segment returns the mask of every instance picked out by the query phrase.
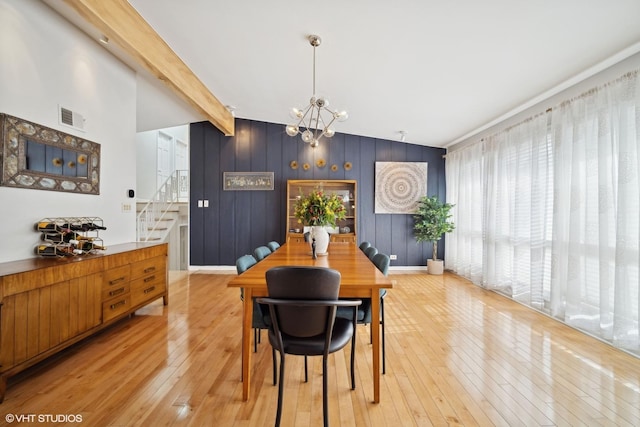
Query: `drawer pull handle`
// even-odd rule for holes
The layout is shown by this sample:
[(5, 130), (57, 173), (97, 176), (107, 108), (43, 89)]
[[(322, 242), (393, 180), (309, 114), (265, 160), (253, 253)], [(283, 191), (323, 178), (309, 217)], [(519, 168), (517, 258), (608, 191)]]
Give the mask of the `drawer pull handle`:
[(120, 282), (125, 280), (125, 277), (123, 276), (116, 279), (110, 281), (109, 284), (111, 286), (116, 284)]
[(126, 302), (126, 300), (122, 300), (118, 302), (110, 305), (110, 308), (113, 310), (119, 307), (120, 306), (124, 305)]
[(110, 296), (114, 296), (123, 293), (125, 290), (125, 288), (123, 287), (109, 292), (109, 293)]
[(146, 283), (151, 281), (155, 279), (155, 275), (148, 277), (144, 279), (145, 284)]
[(145, 275), (147, 273), (149, 273), (155, 271), (156, 267), (154, 266), (150, 267), (149, 267), (144, 270)]
[(156, 288), (157, 287), (153, 286), (149, 288), (148, 288), (143, 291), (145, 295), (146, 294), (147, 294), (155, 290)]

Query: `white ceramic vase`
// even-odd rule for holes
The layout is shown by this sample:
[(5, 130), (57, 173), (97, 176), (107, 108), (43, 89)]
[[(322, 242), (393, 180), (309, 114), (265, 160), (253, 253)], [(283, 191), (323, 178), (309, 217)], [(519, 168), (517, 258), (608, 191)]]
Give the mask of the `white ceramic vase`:
[(316, 252), (317, 255), (326, 255), (328, 252), (328, 247), (330, 239), (329, 233), (327, 231), (324, 226), (312, 226), (310, 231), (310, 235), (309, 244), (311, 245), (315, 238)]

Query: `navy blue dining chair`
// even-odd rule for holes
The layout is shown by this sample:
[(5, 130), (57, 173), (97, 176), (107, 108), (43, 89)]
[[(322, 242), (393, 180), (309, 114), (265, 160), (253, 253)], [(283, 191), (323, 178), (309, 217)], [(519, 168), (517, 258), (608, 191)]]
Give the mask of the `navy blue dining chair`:
[(267, 270), (266, 275), (269, 298), (258, 298), (259, 303), (268, 305), (272, 325), (269, 330), (269, 340), (272, 347), (274, 382), (276, 377), (276, 350), (280, 355), (280, 362), (278, 398), (275, 426), (280, 426), (282, 410), (285, 373), (285, 354), (305, 356), (305, 382), (306, 380), (306, 356), (322, 356), (323, 376), (323, 415), (324, 425), (328, 427), (328, 387), (327, 360), (329, 354), (341, 350), (352, 340), (351, 357), (351, 375), (352, 389), (355, 388), (354, 370), (356, 321), (336, 317), (336, 307), (355, 309), (361, 302), (357, 300), (338, 300), (341, 276), (339, 272), (328, 268), (303, 266), (281, 266)]

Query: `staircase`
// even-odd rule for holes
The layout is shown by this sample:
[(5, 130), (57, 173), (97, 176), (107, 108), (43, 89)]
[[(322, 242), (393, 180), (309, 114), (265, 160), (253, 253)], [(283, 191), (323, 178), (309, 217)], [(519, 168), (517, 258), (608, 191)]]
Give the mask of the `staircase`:
[[(141, 242), (166, 242), (174, 226), (181, 222), (181, 207), (185, 206), (186, 209), (186, 203), (178, 202), (172, 204), (170, 207), (162, 211), (159, 217), (154, 220), (153, 224), (149, 225), (145, 221), (138, 219), (138, 236), (137, 240)], [(137, 202), (137, 209), (138, 215), (142, 212), (149, 202)], [(146, 231), (144, 235), (140, 233), (140, 227)], [(148, 208), (153, 212), (153, 207)]]
[(149, 201), (138, 203), (137, 224), (137, 241), (144, 242), (165, 242), (170, 235), (172, 229), (176, 224), (181, 223), (181, 219), (185, 216), (186, 206), (188, 199), (188, 171), (184, 170), (175, 170), (159, 188), (156, 193)]

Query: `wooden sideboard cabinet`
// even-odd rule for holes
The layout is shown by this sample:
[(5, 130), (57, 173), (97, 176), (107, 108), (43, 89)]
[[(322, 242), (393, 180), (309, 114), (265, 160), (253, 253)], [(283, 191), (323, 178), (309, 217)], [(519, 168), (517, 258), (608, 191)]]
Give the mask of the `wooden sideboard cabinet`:
[(62, 258), (36, 258), (0, 264), (0, 403), (4, 398), (8, 378), (104, 328), (158, 298), (163, 297), (164, 306), (168, 304), (168, 285), (167, 244), (128, 243), (113, 246), (103, 253), (89, 256)]

